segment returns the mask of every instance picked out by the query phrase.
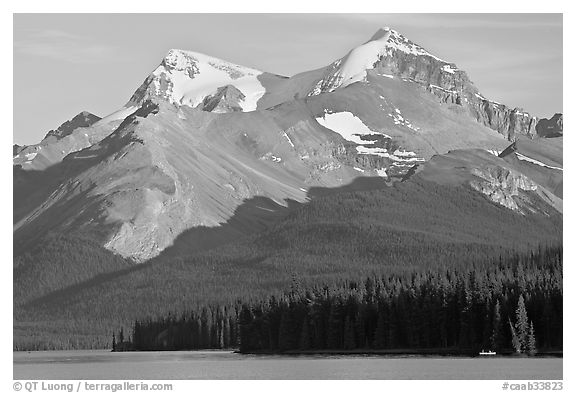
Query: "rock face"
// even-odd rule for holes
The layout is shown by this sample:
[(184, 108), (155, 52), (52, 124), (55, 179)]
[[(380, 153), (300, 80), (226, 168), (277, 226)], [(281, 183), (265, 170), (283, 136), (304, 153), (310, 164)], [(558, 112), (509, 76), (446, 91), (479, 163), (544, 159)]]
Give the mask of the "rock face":
[(541, 119), (536, 126), (536, 131), (539, 136), (548, 138), (553, 137), (558, 137), (563, 135), (563, 115), (560, 113), (556, 113), (552, 118), (548, 119)]
[(455, 64), (443, 60), (432, 54), (392, 29), (386, 28), (378, 31), (368, 42), (353, 50), (344, 57), (331, 64), (308, 95), (314, 95), (333, 91), (338, 88), (345, 87), (352, 83), (366, 80), (366, 70), (372, 70), (380, 75), (396, 76), (421, 85), (430, 92), (439, 97), (442, 102), (459, 105), (465, 108), (470, 115), (480, 123), (497, 131), (511, 141), (518, 135), (525, 135), (532, 138), (536, 136), (536, 126), (538, 119), (519, 108), (510, 108), (505, 105), (489, 100), (482, 96), (464, 71), (458, 69)]
[[(455, 64), (447, 62), (427, 52), (398, 33), (393, 31), (390, 37), (392, 45), (386, 56), (382, 56), (374, 66), (377, 71), (390, 73), (420, 84), (430, 92), (439, 97), (442, 102), (459, 105), (463, 107), (479, 122), (497, 131), (511, 141), (519, 134), (535, 137), (537, 119), (519, 108), (510, 108), (505, 105), (489, 100), (482, 96), (464, 71), (457, 68)], [(413, 50), (405, 50), (406, 46)]]
[(96, 122), (101, 119), (101, 118), (87, 111), (83, 111), (70, 120), (65, 122), (59, 127), (55, 130), (50, 130), (46, 135), (44, 139), (52, 137), (56, 139), (61, 139), (69, 135), (78, 128), (83, 128), (88, 127)]
[(14, 156), (20, 153), (20, 151), (26, 146), (22, 146), (17, 144), (13, 144), (13, 156)]
[(534, 191), (538, 188), (536, 184), (522, 174), (518, 173), (506, 168), (493, 166), (494, 167), (486, 167), (481, 169), (477, 168), (473, 168), (472, 173), (481, 180), (474, 180), (470, 182), (471, 187), (487, 196), (492, 201), (500, 204), (512, 210), (521, 211), (516, 199), (520, 194), (520, 190), (527, 191)]
[(547, 173), (547, 169), (537, 165), (525, 166), (516, 160), (509, 159), (514, 154), (507, 154), (508, 159), (504, 159), (493, 153), (478, 149), (454, 150), (446, 154), (435, 156), (425, 163), (414, 169), (410, 176), (412, 176), (443, 185), (456, 185), (468, 187), (486, 196), (491, 201), (521, 214), (529, 214), (536, 213), (544, 215), (556, 214), (562, 211), (562, 199), (554, 194), (555, 185), (545, 181), (548, 176), (539, 176)]
[(208, 112), (219, 113), (242, 112), (242, 108), (241, 104), (246, 97), (239, 89), (231, 85), (228, 85), (223, 87), (218, 88), (215, 94), (206, 97), (198, 108)]

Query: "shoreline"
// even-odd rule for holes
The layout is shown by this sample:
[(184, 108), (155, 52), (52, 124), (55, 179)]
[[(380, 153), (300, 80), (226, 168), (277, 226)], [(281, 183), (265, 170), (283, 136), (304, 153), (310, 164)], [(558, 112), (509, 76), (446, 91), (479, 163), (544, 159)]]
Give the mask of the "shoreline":
[(369, 356), (420, 357), (451, 357), (474, 358), (483, 358), (487, 359), (496, 358), (516, 358), (520, 359), (541, 358), (563, 358), (563, 350), (553, 350), (540, 352), (533, 356), (525, 354), (516, 354), (511, 351), (505, 351), (492, 355), (481, 355), (477, 352), (470, 350), (444, 349), (432, 349), (428, 350), (418, 349), (371, 349), (339, 350), (335, 349), (331, 350), (289, 350), (283, 351), (273, 350), (241, 351), (237, 348), (207, 349), (194, 349), (138, 350), (113, 351), (108, 348), (103, 349), (80, 349), (25, 351), (13, 350), (13, 354), (30, 354), (53, 353), (91, 351), (107, 353), (146, 353), (181, 352), (209, 353), (212, 352), (227, 352), (242, 355), (285, 356), (295, 357), (300, 356), (317, 356), (321, 355), (332, 356)]
[(429, 350), (391, 349), (384, 349), (382, 350), (291, 350), (283, 351), (267, 350), (249, 351), (241, 352), (237, 350), (233, 352), (244, 355), (284, 355), (289, 356), (312, 355), (333, 355), (337, 356), (354, 355), (407, 356), (438, 357), (484, 358), (488, 359), (495, 358), (517, 358), (521, 359), (532, 358), (563, 358), (563, 351), (545, 351), (532, 356), (524, 354), (516, 354), (511, 351), (506, 351), (492, 355), (481, 355), (477, 352), (469, 350), (464, 350), (449, 349), (445, 350), (433, 349)]

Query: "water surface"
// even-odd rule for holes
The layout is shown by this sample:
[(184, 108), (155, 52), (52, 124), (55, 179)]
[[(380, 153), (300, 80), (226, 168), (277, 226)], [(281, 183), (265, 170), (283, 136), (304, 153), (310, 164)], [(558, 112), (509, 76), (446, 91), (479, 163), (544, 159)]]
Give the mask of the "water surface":
[(443, 380), (447, 379), (552, 380), (562, 380), (562, 358), (481, 358), (402, 356), (346, 355), (329, 356), (325, 355), (290, 356), (270, 355), (241, 355), (226, 351), (131, 352), (114, 353), (104, 350), (79, 351), (13, 352), (14, 379), (123, 379), (138, 380), (161, 379), (436, 379)]

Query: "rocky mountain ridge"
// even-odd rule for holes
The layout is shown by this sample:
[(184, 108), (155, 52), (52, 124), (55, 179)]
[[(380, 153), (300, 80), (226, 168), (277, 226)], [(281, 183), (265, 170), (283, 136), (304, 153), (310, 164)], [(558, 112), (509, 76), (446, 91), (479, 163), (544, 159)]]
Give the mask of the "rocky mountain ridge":
[[(377, 74), (392, 75), (420, 84), (430, 92), (440, 97), (443, 102), (455, 104), (463, 107), (479, 122), (499, 132), (512, 142), (517, 134), (534, 137), (536, 133), (537, 118), (519, 108), (510, 108), (503, 104), (485, 98), (473, 84), (466, 73), (453, 63), (447, 62), (430, 53), (394, 30), (387, 28), (378, 31), (366, 45), (379, 44), (376, 56), (369, 60), (366, 69), (373, 69)], [(352, 51), (346, 57), (335, 62), (331, 65), (333, 75), (324, 78), (310, 94), (316, 94), (334, 89), (341, 72), (340, 65), (351, 57), (358, 54)], [(355, 79), (363, 78), (356, 75)]]
[(45, 139), (52, 137), (59, 139), (71, 134), (75, 129), (88, 127), (96, 122), (102, 118), (86, 111), (81, 112), (70, 120), (67, 121), (55, 130), (51, 130), (46, 134)]

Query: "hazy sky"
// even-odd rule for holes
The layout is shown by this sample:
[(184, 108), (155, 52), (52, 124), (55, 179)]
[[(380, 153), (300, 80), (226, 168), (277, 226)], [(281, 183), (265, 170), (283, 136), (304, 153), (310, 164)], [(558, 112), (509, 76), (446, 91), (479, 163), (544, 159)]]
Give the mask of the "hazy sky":
[(467, 73), (482, 93), (489, 98), (513, 107), (521, 107), (539, 117), (547, 117), (562, 110), (562, 14), (556, 14), (15, 14), (14, 19), (14, 142), (22, 144), (38, 143), (47, 132), (84, 110), (103, 116), (124, 105), (150, 72), (155, 68), (170, 48), (186, 49), (204, 53), (265, 71), (288, 76), (327, 65), (370, 38), (379, 27), (390, 26), (444, 60), (453, 62)]

